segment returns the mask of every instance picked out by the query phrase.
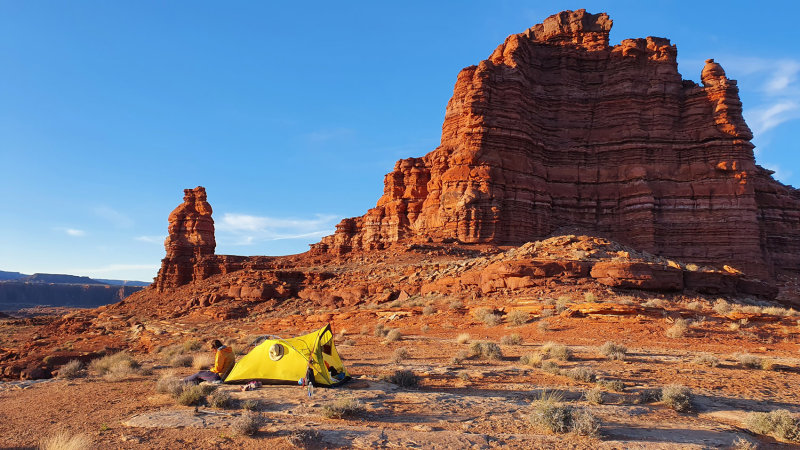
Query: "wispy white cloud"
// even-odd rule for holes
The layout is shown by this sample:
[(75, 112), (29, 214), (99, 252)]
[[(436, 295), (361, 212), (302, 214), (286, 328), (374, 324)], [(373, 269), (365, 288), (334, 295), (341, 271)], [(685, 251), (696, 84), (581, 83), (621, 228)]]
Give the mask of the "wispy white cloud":
[(791, 100), (785, 100), (770, 104), (754, 109), (748, 113), (748, 121), (755, 135), (759, 135), (783, 123), (800, 117), (800, 104)]
[(92, 274), (103, 273), (110, 273), (126, 271), (151, 270), (158, 270), (160, 266), (157, 264), (111, 264), (104, 266), (95, 268), (79, 269), (71, 269), (69, 273), (88, 273)]
[(340, 216), (333, 215), (317, 214), (312, 218), (307, 219), (287, 218), (280, 218), (233, 213), (225, 213), (217, 223), (216, 228), (221, 239), (231, 238), (234, 245), (251, 245), (258, 242), (280, 240), (315, 238), (324, 236), (333, 232), (335, 224), (340, 220)]
[(141, 242), (157, 244), (163, 244), (164, 241), (166, 237), (164, 236), (150, 236), (144, 235), (142, 236), (138, 236), (134, 238), (136, 240)]
[(776, 164), (765, 163), (763, 166), (768, 169), (774, 171), (773, 177), (785, 183), (789, 180), (792, 175), (792, 171), (786, 169)]
[(86, 235), (87, 234), (84, 230), (72, 228), (64, 227), (57, 227), (53, 229), (56, 231), (62, 232), (69, 236), (77, 237), (81, 237)]
[(101, 206), (93, 208), (93, 213), (97, 216), (105, 220), (115, 226), (121, 228), (128, 228), (134, 225), (134, 221), (130, 217), (108, 206)]
[(764, 88), (768, 93), (776, 95), (783, 95), (787, 90), (792, 89), (793, 85), (797, 81), (798, 73), (800, 73), (800, 62), (792, 60), (781, 60), (774, 64), (775, 69), (771, 74), (764, 87)]

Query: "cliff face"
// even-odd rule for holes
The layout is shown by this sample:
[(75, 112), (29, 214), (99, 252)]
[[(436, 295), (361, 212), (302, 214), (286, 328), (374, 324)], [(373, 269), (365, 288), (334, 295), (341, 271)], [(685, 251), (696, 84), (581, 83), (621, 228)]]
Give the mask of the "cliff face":
[(628, 39), (613, 47), (607, 43), (612, 22), (606, 14), (564, 11), (525, 31), (508, 37), (487, 59), (460, 72), (445, 114), (440, 146), (423, 157), (400, 160), (386, 177), (383, 197), (364, 216), (342, 220), (333, 235), (312, 246), (316, 252), (344, 253), (358, 249), (381, 249), (399, 240), (456, 240), (467, 243), (517, 244), (540, 239), (567, 225), (608, 237), (644, 251), (701, 264), (729, 264), (753, 276), (766, 277), (800, 268), (800, 193), (773, 180), (769, 172), (755, 164), (751, 132), (743, 119), (736, 81), (728, 79), (721, 66), (709, 59), (701, 73), (702, 86), (683, 79), (677, 70), (676, 47), (664, 38)]

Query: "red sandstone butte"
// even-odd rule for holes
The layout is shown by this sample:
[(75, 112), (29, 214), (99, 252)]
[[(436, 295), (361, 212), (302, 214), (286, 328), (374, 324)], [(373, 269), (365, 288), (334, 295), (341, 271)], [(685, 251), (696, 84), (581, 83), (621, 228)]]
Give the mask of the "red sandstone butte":
[(317, 252), (346, 253), (353, 250), (381, 249), (396, 241), (421, 239), (514, 245), (546, 237), (562, 226), (576, 227), (589, 234), (601, 235), (644, 251), (686, 261), (717, 266), (727, 264), (752, 276), (767, 278), (800, 270), (800, 191), (775, 181), (769, 171), (755, 164), (751, 132), (743, 118), (736, 82), (728, 78), (721, 66), (709, 58), (701, 74), (702, 86), (682, 78), (677, 69), (677, 48), (664, 38), (627, 39), (612, 47), (607, 40), (612, 23), (607, 14), (592, 14), (580, 10), (560, 12), (522, 33), (511, 35), (484, 61), (460, 71), (444, 117), (440, 146), (425, 156), (400, 160), (385, 178), (383, 197), (364, 216), (342, 220), (333, 234), (311, 248)]

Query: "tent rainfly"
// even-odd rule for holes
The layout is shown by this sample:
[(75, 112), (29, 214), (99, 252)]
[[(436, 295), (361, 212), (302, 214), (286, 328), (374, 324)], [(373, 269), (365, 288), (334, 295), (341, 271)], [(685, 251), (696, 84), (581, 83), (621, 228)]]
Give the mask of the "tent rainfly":
[(229, 384), (245, 383), (256, 380), (266, 384), (295, 384), (305, 376), (310, 360), (314, 373), (314, 384), (318, 386), (337, 386), (351, 379), (336, 350), (330, 323), (317, 331), (298, 337), (283, 339), (273, 336), (259, 344), (237, 362), (224, 382)]

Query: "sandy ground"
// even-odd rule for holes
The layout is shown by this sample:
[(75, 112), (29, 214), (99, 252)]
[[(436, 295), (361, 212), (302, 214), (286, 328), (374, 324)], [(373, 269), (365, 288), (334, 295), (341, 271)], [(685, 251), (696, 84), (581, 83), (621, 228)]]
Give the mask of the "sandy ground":
[[(254, 437), (236, 435), (230, 425), (243, 411), (237, 402), (225, 409), (179, 406), (171, 396), (155, 392), (156, 379), (168, 373), (181, 376), (194, 372), (193, 368), (168, 368), (156, 353), (135, 355), (152, 373), (112, 382), (92, 374), (75, 380), (56, 379), (42, 382), (4, 382), (0, 386), (0, 448), (25, 448), (60, 430), (88, 435), (96, 448), (335, 448), (728, 448), (739, 435), (760, 444), (762, 448), (792, 448), (790, 444), (747, 432), (744, 421), (749, 412), (785, 409), (800, 414), (800, 363), (797, 340), (800, 328), (788, 319), (781, 323), (750, 323), (737, 330), (710, 311), (693, 313), (705, 317), (679, 338), (664, 336), (680, 307), (669, 307), (660, 315), (567, 317), (553, 316), (519, 326), (504, 324), (488, 326), (474, 319), (467, 306), (450, 310), (444, 298), (431, 303), (435, 311), (424, 315), (419, 307), (341, 311), (333, 317), (338, 349), (355, 380), (337, 389), (317, 389), (310, 399), (299, 386), (267, 386), (243, 393), (238, 386), (221, 386), (237, 400), (255, 399), (265, 422)], [(197, 322), (174, 320), (169, 327), (177, 342), (194, 334), (223, 336), (230, 344), (243, 345), (251, 336), (267, 332), (289, 336), (318, 326), (285, 317), (261, 320), (251, 318), (212, 324), (199, 331)], [(601, 423), (596, 437), (552, 433), (530, 423), (532, 404), (544, 391), (559, 391), (567, 405), (589, 409)], [(593, 370), (598, 379), (623, 381), (623, 392), (604, 389), (604, 404), (588, 404), (583, 394), (598, 385), (522, 364), (519, 356), (535, 353), (548, 341), (566, 344), (575, 352), (569, 361), (554, 361), (563, 369), (582, 367)], [(502, 336), (518, 333), (523, 341), (520, 345), (500, 345), (504, 357), (498, 361), (471, 357), (457, 363), (452, 358), (471, 346), (456, 340), (461, 333), (470, 333), (470, 339), (500, 342)], [(694, 408), (689, 413), (678, 413), (659, 402), (641, 403), (639, 392), (677, 383), (691, 388)], [(353, 418), (330, 419), (323, 416), (323, 407), (342, 398), (358, 399), (364, 409)], [(380, 379), (402, 368), (412, 371), (422, 379), (418, 388), (401, 388)], [(626, 360), (610, 361), (599, 353), (599, 346), (610, 339), (628, 347)], [(744, 368), (737, 357), (742, 351), (775, 361), (772, 370)], [(392, 343), (373, 335), (376, 323), (400, 330), (404, 338)], [(721, 360), (716, 368), (692, 363), (698, 355), (711, 353)], [(396, 362), (395, 353), (403, 346), (409, 355)], [(324, 311), (309, 311), (325, 319)]]

